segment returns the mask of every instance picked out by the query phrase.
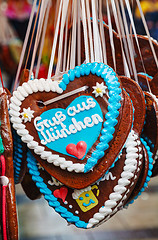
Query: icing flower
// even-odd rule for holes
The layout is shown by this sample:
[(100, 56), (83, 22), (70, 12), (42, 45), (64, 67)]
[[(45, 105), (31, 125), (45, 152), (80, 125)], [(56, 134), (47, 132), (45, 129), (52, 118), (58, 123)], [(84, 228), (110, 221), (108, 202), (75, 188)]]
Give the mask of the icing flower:
[(30, 107), (27, 109), (23, 108), (23, 112), (21, 113), (22, 117), (22, 120), (24, 120), (24, 123), (29, 122), (27, 121), (31, 122), (31, 120), (33, 117), (33, 115), (34, 111), (30, 109)]
[(103, 97), (103, 94), (105, 94), (105, 90), (107, 89), (106, 85), (105, 87), (103, 81), (100, 85), (97, 81), (96, 86), (93, 87), (94, 91), (91, 93), (95, 94), (95, 97), (99, 97), (97, 96)]

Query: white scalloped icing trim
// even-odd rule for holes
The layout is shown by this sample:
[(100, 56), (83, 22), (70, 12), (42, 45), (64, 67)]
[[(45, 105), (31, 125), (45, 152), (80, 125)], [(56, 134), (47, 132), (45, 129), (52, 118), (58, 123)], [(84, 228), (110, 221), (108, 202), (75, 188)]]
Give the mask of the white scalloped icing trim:
[(34, 141), (34, 139), (25, 128), (25, 126), (22, 122), (22, 119), (20, 115), (20, 107), (25, 98), (30, 94), (38, 92), (38, 91), (43, 92), (43, 91), (48, 92), (50, 91), (59, 93), (59, 94), (63, 92), (63, 91), (59, 86), (58, 82), (57, 81), (53, 81), (50, 79), (46, 79), (46, 80), (42, 78), (41, 79), (37, 80), (39, 79), (30, 80), (26, 83), (23, 83), (23, 85), (18, 87), (16, 91), (15, 90), (11, 99), (10, 110), (9, 112), (11, 116), (11, 122), (13, 123), (13, 127), (16, 131), (17, 129), (17, 134), (21, 136), (22, 141), (26, 143), (29, 149), (30, 148), (31, 149), (44, 160), (47, 160), (48, 163), (52, 163), (56, 166), (58, 166), (62, 169), (64, 170), (66, 169), (70, 172), (75, 171), (76, 173), (83, 172), (84, 172), (84, 164), (76, 163), (75, 164), (71, 161), (68, 161), (64, 158), (45, 150), (45, 147), (39, 145), (38, 142)]
[[(128, 191), (127, 191), (122, 199), (115, 209), (113, 209), (113, 213), (112, 214), (118, 211), (118, 210), (125, 209), (126, 209), (126, 205), (124, 208), (124, 202), (127, 198), (129, 192), (129, 188)], [(137, 168), (137, 172), (136, 170), (137, 174), (140, 170), (139, 166), (141, 165), (139, 164), (142, 164), (141, 158), (142, 160), (143, 156), (144, 155), (140, 154), (140, 153), (142, 149), (141, 147), (138, 147), (139, 150), (139, 159)], [(107, 218), (104, 219), (104, 223), (105, 222), (111, 217), (111, 213)], [(141, 144), (140, 140), (136, 140), (138, 144), (138, 146)], [(133, 182), (132, 182), (130, 187), (135, 183)]]
[[(126, 142), (126, 150), (127, 152), (126, 157), (125, 164), (121, 177), (118, 181), (118, 184), (113, 188), (114, 192), (109, 195), (109, 200), (105, 201), (104, 206), (100, 208), (98, 213), (95, 213), (88, 223), (87, 228), (90, 228), (97, 224), (98, 225), (100, 221), (104, 220), (109, 218), (111, 214), (114, 214), (116, 210), (117, 212), (118, 203), (121, 199), (123, 194), (127, 191), (128, 191), (126, 186), (127, 186), (131, 183), (130, 179), (134, 177), (134, 172), (136, 171), (137, 167), (137, 158), (139, 157), (136, 139), (138, 139), (138, 136), (134, 133), (133, 129), (130, 133)], [(124, 199), (126, 195), (125, 195), (122, 200)]]

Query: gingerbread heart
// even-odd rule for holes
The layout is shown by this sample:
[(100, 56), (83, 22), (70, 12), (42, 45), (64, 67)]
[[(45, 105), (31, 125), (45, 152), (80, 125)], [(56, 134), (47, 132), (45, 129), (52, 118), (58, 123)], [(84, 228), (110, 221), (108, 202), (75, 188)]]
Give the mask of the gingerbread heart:
[[(90, 228), (94, 227), (102, 222), (106, 220), (119, 210), (119, 206), (126, 200), (128, 196), (135, 186), (137, 181), (137, 177), (139, 177), (140, 168), (138, 168), (138, 164), (140, 166), (143, 160), (142, 157), (142, 149), (140, 144), (139, 137), (132, 131), (129, 135), (127, 140), (125, 149), (121, 153), (118, 160), (112, 168), (100, 179), (92, 185), (80, 190), (70, 188), (64, 185), (56, 180), (43, 169), (38, 169), (37, 163), (34, 157), (30, 154), (27, 159), (29, 171), (37, 185), (44, 194), (45, 199), (48, 201), (49, 205), (55, 209), (59, 214), (69, 222), (75, 225), (80, 228)], [(64, 189), (64, 197), (62, 197), (63, 193), (62, 192)]]
[[(11, 119), (13, 126), (21, 137), (22, 141), (24, 141), (41, 164), (53, 176), (59, 171), (74, 172), (75, 174), (82, 173), (87, 173), (103, 160), (107, 163), (104, 165), (95, 177), (100, 178), (112, 164), (116, 158), (124, 144), (131, 128), (132, 121), (131, 108), (131, 103), (129, 97), (122, 91), (118, 77), (110, 67), (101, 63), (88, 63), (76, 68), (63, 75), (63, 79), (59, 84), (55, 81), (42, 79), (29, 81), (18, 88), (13, 94), (11, 99), (10, 110)], [(76, 144), (82, 141), (86, 142), (87, 147), (85, 153), (82, 159), (68, 153), (66, 149), (67, 145), (72, 144)], [(69, 174), (65, 177), (61, 172), (56, 179), (63, 178), (61, 182), (67, 183), (67, 178)], [(75, 186), (71, 183), (71, 187), (76, 187), (78, 180), (75, 176), (76, 180)], [(84, 184), (89, 184), (88, 182), (83, 180)], [(108, 161), (103, 157), (107, 156)], [(89, 181), (93, 182), (92, 177)], [(130, 114), (125, 113), (127, 110)], [(79, 188), (84, 186), (81, 184)], [(115, 149), (114, 151), (111, 146)]]

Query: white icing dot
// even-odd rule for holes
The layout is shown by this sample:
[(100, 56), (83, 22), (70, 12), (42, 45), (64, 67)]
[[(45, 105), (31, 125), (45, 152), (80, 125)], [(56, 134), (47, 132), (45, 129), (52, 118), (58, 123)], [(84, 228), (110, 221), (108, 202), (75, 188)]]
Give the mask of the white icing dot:
[(79, 211), (75, 211), (76, 214), (79, 214)]
[(69, 207), (71, 210), (73, 206), (71, 205), (69, 205)]
[(66, 201), (63, 203), (66, 205), (69, 203)]

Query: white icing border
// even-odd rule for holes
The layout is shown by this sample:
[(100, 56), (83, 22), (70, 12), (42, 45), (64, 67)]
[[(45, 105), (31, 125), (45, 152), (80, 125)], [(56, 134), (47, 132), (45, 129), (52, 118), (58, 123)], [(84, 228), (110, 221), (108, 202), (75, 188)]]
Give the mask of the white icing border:
[[(109, 195), (109, 200), (105, 201), (104, 206), (100, 208), (98, 213), (95, 213), (88, 223), (87, 228), (91, 228), (95, 225), (99, 223), (100, 221), (104, 220), (104, 221), (109, 219), (110, 215), (115, 213), (120, 205), (122, 204), (120, 202), (119, 206), (118, 203), (122, 197), (122, 196), (126, 191), (126, 193), (121, 202), (126, 198), (127, 192), (128, 191), (126, 186), (127, 186), (131, 183), (130, 181), (134, 176), (134, 174), (137, 168), (137, 158), (139, 157), (137, 145), (136, 139), (138, 139), (138, 136), (134, 133), (133, 129), (130, 133), (126, 142), (126, 151), (127, 151), (124, 169), (122, 173), (121, 174), (121, 178), (118, 180), (118, 184), (113, 188), (114, 192)], [(114, 210), (111, 209), (115, 208), (114, 209)]]
[(45, 151), (45, 147), (39, 145), (38, 142), (34, 141), (34, 137), (30, 135), (28, 130), (26, 129), (24, 124), (22, 123), (22, 119), (20, 115), (20, 107), (25, 98), (30, 94), (38, 92), (38, 91), (43, 92), (43, 91), (48, 92), (52, 91), (53, 92), (62, 93), (63, 91), (59, 86), (58, 82), (57, 81), (53, 81), (50, 79), (46, 79), (41, 78), (41, 79), (37, 80), (39, 79), (29, 80), (27, 83), (23, 83), (23, 85), (18, 87), (16, 91), (13, 92), (13, 96), (11, 99), (10, 110), (9, 112), (11, 116), (11, 122), (13, 123), (13, 127), (21, 137), (21, 140), (27, 144), (28, 148), (34, 150), (35, 154), (39, 155), (43, 160), (47, 160), (49, 162), (47, 163), (52, 163), (56, 166), (58, 166), (62, 169), (64, 170), (66, 169), (70, 172), (75, 171), (76, 173), (83, 172), (84, 172), (84, 164), (76, 163), (75, 164), (71, 161), (67, 161), (65, 158), (61, 157), (58, 155), (53, 154), (49, 151)]

